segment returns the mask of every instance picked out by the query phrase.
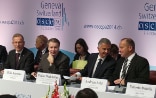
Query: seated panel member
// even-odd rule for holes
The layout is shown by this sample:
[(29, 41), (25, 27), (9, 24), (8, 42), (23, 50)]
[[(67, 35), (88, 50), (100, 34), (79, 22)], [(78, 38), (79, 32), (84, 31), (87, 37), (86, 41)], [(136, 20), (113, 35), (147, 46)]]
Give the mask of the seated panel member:
[(33, 70), (34, 54), (28, 49), (24, 47), (25, 43), (23, 35), (22, 35), (18, 33), (17, 33), (13, 35), (12, 39), (12, 43), (15, 49), (14, 49), (10, 51), (6, 62), (4, 68), (10, 69), (23, 70), (28, 74), (29, 73), (30, 75)]
[[(69, 76), (69, 64), (70, 60), (69, 57), (60, 51), (59, 50), (60, 46), (60, 42), (59, 40), (55, 38), (51, 38), (48, 42), (48, 47), (49, 53), (46, 53), (42, 56), (41, 61), (39, 65), (38, 71), (47, 73), (60, 74), (61, 76), (66, 75), (64, 76)], [(36, 73), (34, 72), (30, 75), (34, 75), (32, 76), (36, 77)]]
[(0, 63), (4, 64), (6, 62), (8, 53), (7, 52), (6, 47), (1, 45), (0, 46)]
[(35, 44), (37, 49), (38, 49), (37, 53), (35, 57), (34, 66), (34, 70), (37, 71), (39, 65), (42, 55), (48, 52), (47, 41), (48, 43), (48, 38), (44, 35), (40, 35), (38, 36), (37, 36), (36, 40), (36, 44)]
[(111, 76), (113, 71), (114, 71), (115, 63), (115, 61), (109, 54), (111, 46), (111, 44), (110, 40), (106, 38), (102, 38), (98, 43), (98, 47), (97, 48), (99, 52), (100, 53), (93, 53), (89, 56), (88, 61), (88, 62), (85, 67), (85, 68), (81, 70), (81, 71), (74, 74), (73, 76), (75, 76), (80, 77), (79, 79), (81, 80), (81, 77), (86, 77), (90, 77), (102, 79), (107, 79)]
[(134, 41), (130, 38), (124, 38), (122, 39), (121, 40), (119, 46), (119, 51), (121, 55), (121, 58), (117, 61), (116, 68), (114, 72), (112, 77), (110, 78), (109, 79), (109, 85), (121, 85), (126, 86), (127, 84), (127, 82), (144, 83), (148, 83), (149, 79), (149, 63), (147, 59), (136, 54), (138, 53), (135, 53), (135, 45)]
[[(88, 51), (88, 46), (84, 39), (80, 38), (76, 41), (75, 45), (75, 49), (76, 55), (75, 53), (74, 60), (72, 61), (79, 60), (86, 60), (84, 61), (88, 60), (88, 58), (90, 54)], [(70, 74), (74, 74), (76, 72), (80, 71), (80, 69), (75, 69), (72, 67), (72, 63), (71, 65), (70, 68), (71, 66), (70, 70)]]

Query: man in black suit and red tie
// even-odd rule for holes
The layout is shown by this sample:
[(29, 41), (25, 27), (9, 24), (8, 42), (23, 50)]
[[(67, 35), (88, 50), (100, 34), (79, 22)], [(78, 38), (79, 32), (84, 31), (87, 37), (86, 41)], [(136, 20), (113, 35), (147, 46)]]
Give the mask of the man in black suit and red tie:
[(18, 33), (17, 33), (13, 35), (12, 39), (12, 43), (14, 47), (14, 49), (9, 52), (7, 60), (5, 64), (4, 68), (9, 69), (23, 70), (28, 74), (29, 72), (29, 74), (33, 71), (34, 55), (31, 51), (24, 47), (25, 43), (23, 35), (22, 35)]
[(103, 38), (98, 42), (98, 46), (97, 48), (99, 52), (97, 53), (93, 53), (89, 56), (88, 61), (85, 67), (81, 71), (76, 73), (73, 75), (71, 76), (76, 76), (80, 81), (81, 79), (81, 77), (99, 78), (100, 79), (107, 79), (111, 76), (113, 71), (114, 71), (115, 64), (115, 60), (109, 55), (111, 47), (111, 43), (109, 39), (105, 38)]
[(130, 38), (125, 38), (121, 39), (119, 46), (119, 51), (121, 55), (121, 58), (117, 61), (116, 68), (114, 72), (112, 77), (109, 78), (109, 79), (108, 85), (119, 85), (126, 86), (127, 84), (127, 82), (141, 83), (145, 83), (145, 84), (149, 82), (149, 63), (147, 59), (136, 54), (138, 53), (135, 53), (135, 45), (134, 41)]

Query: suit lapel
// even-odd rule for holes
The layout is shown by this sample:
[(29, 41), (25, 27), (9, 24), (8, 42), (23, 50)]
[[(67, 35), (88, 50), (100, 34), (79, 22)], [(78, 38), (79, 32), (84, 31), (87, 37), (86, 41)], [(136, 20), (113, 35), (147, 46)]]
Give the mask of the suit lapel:
[(92, 67), (90, 68), (88, 76), (91, 77), (92, 77), (92, 73), (97, 59), (98, 55), (98, 54), (94, 56), (92, 60), (89, 61), (93, 61), (92, 62), (88, 64), (92, 64), (88, 66)]
[(13, 64), (12, 62), (13, 66), (12, 66), (15, 70), (16, 68), (16, 54), (14, 50), (12, 60)]
[(95, 75), (95, 77), (99, 76), (101, 74), (99, 73), (103, 73), (105, 70), (106, 68), (107, 70), (108, 65), (107, 67), (108, 63), (108, 59), (107, 61), (108, 57), (108, 55), (106, 58), (99, 67), (101, 68), (98, 68), (98, 70)]

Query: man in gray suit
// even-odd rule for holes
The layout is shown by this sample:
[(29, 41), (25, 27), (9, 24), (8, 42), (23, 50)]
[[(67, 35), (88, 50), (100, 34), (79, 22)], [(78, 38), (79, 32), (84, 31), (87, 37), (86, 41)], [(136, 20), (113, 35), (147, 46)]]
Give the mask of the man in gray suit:
[[(55, 38), (51, 38), (48, 42), (48, 48), (49, 52), (44, 54), (42, 57), (40, 62), (38, 71), (47, 73), (60, 74), (61, 76), (66, 75), (64, 76), (69, 76), (69, 64), (70, 60), (69, 57), (60, 51), (59, 50), (60, 46), (60, 42), (59, 40)], [(36, 72), (34, 72), (30, 75), (34, 75), (32, 76), (36, 77)]]

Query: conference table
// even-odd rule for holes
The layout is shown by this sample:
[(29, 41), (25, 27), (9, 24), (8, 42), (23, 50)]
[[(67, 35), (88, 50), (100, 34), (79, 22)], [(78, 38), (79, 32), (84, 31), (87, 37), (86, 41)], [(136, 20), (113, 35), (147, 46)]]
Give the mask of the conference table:
[[(45, 98), (44, 95), (45, 97), (48, 91), (49, 86), (50, 88), (50, 94), (52, 94), (53, 89), (54, 91), (54, 86), (52, 86), (41, 84), (36, 84), (35, 82), (25, 81), (19, 82), (21, 81), (16, 81), (6, 80), (0, 79), (0, 94), (9, 94), (18, 96), (22, 96), (18, 98)], [(131, 96), (124, 94), (109, 92), (97, 92), (99, 98), (140, 98), (136, 96)], [(76, 94), (81, 88), (80, 89), (78, 85), (72, 85), (74, 84), (67, 86), (67, 90), (68, 89), (70, 94), (72, 95), (76, 95)], [(63, 92), (64, 88), (64, 86), (59, 86), (59, 91), (60, 93)], [(49, 98), (51, 98), (50, 96)]]

